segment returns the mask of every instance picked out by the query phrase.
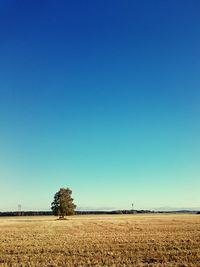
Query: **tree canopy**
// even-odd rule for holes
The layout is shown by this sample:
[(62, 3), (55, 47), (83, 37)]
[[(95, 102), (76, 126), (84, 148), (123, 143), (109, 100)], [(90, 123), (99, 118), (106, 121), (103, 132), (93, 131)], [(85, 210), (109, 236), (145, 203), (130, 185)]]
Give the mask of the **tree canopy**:
[(60, 188), (60, 189), (54, 196), (54, 200), (51, 204), (51, 208), (55, 216), (59, 216), (60, 218), (64, 218), (64, 216), (74, 215), (76, 206), (73, 202), (73, 198), (71, 197), (72, 191), (68, 188)]

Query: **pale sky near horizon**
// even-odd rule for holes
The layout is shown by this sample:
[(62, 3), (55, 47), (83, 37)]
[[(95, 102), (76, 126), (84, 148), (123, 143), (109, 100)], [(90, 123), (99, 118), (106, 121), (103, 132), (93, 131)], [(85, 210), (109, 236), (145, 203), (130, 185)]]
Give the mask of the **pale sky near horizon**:
[(46, 1), (2, 0), (0, 6), (0, 210), (16, 210), (19, 203), (26, 210), (49, 209), (54, 193), (61, 187), (71, 187), (77, 208), (88, 209), (129, 209), (134, 201), (135, 208), (182, 207), (200, 207), (200, 48), (200, 2), (183, 0), (123, 1), (58, 1), (52, 0)]

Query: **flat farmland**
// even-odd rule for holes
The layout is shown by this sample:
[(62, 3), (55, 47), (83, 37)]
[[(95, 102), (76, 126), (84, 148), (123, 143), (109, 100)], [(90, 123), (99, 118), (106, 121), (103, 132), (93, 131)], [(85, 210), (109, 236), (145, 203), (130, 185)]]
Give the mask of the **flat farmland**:
[(187, 266), (200, 267), (200, 215), (184, 215), (154, 214), (152, 215), (91, 215), (93, 216), (84, 215), (74, 216), (62, 221), (50, 216), (40, 217), (5, 217), (0, 218), (0, 266), (36, 266), (40, 267), (47, 266), (51, 267), (62, 266), (116, 266), (164, 266), (168, 267), (173, 266), (177, 266), (182, 267)]

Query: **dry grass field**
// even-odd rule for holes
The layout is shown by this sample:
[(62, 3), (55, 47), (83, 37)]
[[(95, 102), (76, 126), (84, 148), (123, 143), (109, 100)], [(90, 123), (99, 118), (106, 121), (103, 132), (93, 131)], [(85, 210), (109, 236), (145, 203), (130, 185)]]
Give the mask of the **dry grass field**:
[(164, 266), (168, 267), (173, 266), (180, 266), (178, 267), (191, 266), (196, 267), (200, 266), (200, 215), (162, 215), (140, 215), (86, 216), (88, 215), (70, 217), (68, 220), (62, 221), (56, 220), (55, 217), (22, 217), (0, 218), (0, 266), (36, 266), (40, 267), (47, 266), (110, 266)]

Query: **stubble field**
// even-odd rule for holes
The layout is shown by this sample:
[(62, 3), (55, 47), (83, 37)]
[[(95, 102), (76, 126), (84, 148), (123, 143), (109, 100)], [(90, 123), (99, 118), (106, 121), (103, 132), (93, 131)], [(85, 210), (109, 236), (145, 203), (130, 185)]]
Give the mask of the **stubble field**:
[(0, 218), (0, 266), (29, 266), (34, 267), (53, 266), (82, 266), (86, 267), (93, 266), (153, 266), (177, 266), (182, 267), (187, 266), (200, 267), (200, 215), (162, 215), (127, 215), (99, 216), (95, 215), (91, 216), (84, 215), (71, 217), (67, 220), (63, 221), (56, 220), (56, 218), (51, 216), (41, 217), (22, 217)]

